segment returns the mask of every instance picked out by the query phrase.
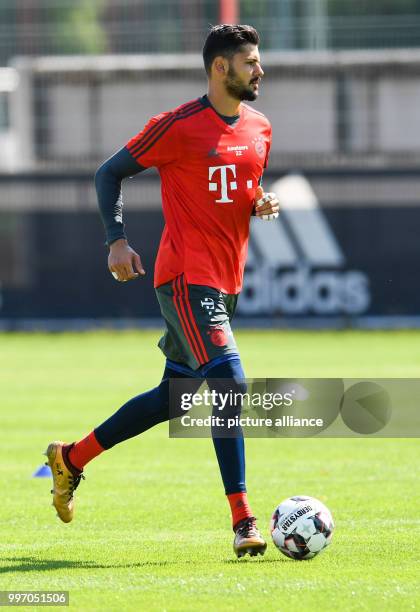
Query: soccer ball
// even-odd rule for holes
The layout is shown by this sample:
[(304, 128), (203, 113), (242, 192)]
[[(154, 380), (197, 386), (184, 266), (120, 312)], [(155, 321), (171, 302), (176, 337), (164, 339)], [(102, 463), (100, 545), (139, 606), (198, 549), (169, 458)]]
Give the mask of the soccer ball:
[(306, 496), (296, 496), (285, 500), (276, 508), (272, 516), (270, 527), (272, 538), (275, 545), (283, 554), (297, 560), (310, 559), (316, 556), (330, 544), (334, 528), (333, 518), (327, 507), (315, 498)]

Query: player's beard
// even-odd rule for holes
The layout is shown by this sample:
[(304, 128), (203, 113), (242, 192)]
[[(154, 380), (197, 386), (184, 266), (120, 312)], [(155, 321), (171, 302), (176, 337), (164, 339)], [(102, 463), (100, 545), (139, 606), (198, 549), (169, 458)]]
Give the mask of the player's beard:
[(254, 90), (253, 85), (260, 80), (257, 78), (252, 79), (247, 86), (237, 74), (232, 65), (229, 65), (229, 67), (226, 78), (224, 83), (227, 93), (232, 97), (239, 100), (253, 101), (257, 99), (258, 95), (258, 91)]

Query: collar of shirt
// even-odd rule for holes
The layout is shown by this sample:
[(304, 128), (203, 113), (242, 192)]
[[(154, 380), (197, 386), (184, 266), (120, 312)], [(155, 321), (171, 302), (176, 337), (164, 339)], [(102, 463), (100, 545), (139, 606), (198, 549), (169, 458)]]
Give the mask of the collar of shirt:
[(231, 126), (233, 126), (237, 123), (240, 118), (240, 115), (228, 116), (223, 115), (217, 112), (210, 102), (207, 96), (207, 93), (200, 98), (200, 102), (206, 107), (212, 108), (217, 115), (227, 124)]

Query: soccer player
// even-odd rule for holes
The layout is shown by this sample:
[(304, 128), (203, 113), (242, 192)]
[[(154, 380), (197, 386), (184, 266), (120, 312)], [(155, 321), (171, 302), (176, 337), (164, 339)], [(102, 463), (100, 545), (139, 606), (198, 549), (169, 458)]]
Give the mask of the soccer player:
[[(239, 354), (230, 325), (242, 285), (251, 215), (269, 220), (278, 216), (279, 204), (274, 194), (264, 194), (260, 183), (271, 145), (271, 126), (266, 117), (243, 102), (256, 100), (263, 74), (258, 47), (259, 35), (255, 29), (246, 25), (218, 25), (210, 30), (203, 48), (204, 65), (208, 76), (208, 94), (153, 117), (142, 130), (98, 169), (95, 178), (99, 207), (110, 251), (108, 261), (109, 270), (120, 283), (145, 275), (140, 256), (128, 244), (122, 217), (121, 181), (154, 165), (161, 177), (163, 209), (165, 224), (155, 265), (154, 285), (167, 330), (158, 344), (167, 359), (162, 379), (158, 386), (129, 400), (119, 410), (80, 441), (70, 444), (55, 441), (49, 444), (46, 453), (53, 476), (53, 502), (61, 521), (72, 521), (74, 508), (73, 494), (80, 482), (84, 466), (99, 454), (169, 418), (169, 380), (176, 378), (197, 379), (199, 386), (205, 378), (210, 388), (218, 388), (220, 379), (232, 381), (231, 389), (242, 391), (246, 390)], [(221, 436), (217, 428), (212, 428), (213, 442), (226, 494), (231, 510), (236, 556), (263, 554), (267, 546), (256, 525), (256, 520), (248, 502), (245, 481), (245, 457), (243, 436), (240, 427), (232, 437)], [(241, 407), (229, 406), (233, 414)]]

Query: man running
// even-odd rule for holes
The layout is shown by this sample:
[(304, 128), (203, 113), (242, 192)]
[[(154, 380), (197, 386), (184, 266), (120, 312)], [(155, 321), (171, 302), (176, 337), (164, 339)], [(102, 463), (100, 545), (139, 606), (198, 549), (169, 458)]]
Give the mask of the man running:
[[(158, 344), (167, 359), (162, 379), (158, 386), (131, 399), (114, 414), (80, 441), (70, 444), (51, 442), (46, 452), (53, 476), (53, 503), (61, 520), (71, 522), (74, 510), (74, 491), (80, 482), (85, 465), (100, 453), (170, 418), (169, 407), (169, 380), (175, 378), (206, 379), (209, 386), (217, 388), (219, 379), (232, 381), (232, 389), (244, 390), (244, 373), (230, 324), (242, 286), (251, 215), (268, 221), (278, 216), (279, 204), (274, 194), (264, 194), (260, 183), (271, 145), (271, 126), (266, 117), (243, 102), (256, 100), (263, 74), (258, 47), (260, 35), (249, 25), (218, 25), (210, 30), (203, 48), (204, 65), (208, 76), (208, 94), (153, 117), (142, 130), (98, 169), (95, 178), (99, 207), (110, 251), (108, 259), (109, 270), (119, 282), (129, 281), (145, 274), (141, 259), (128, 243), (122, 218), (121, 182), (153, 165), (159, 170), (162, 189), (162, 201), (165, 224), (155, 265), (154, 285), (167, 330)], [(264, 554), (267, 545), (256, 526), (256, 520), (248, 502), (245, 481), (245, 452), (242, 431), (238, 428), (234, 436), (226, 437), (213, 430), (213, 441), (227, 498), (231, 508), (236, 556)], [(239, 407), (229, 406), (234, 413)]]

